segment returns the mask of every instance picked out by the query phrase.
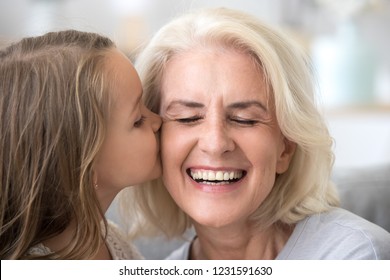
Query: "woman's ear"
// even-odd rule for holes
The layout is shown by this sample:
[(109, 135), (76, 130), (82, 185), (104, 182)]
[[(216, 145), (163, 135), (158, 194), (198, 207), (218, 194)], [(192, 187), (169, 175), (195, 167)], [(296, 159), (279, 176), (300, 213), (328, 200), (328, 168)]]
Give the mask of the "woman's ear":
[(296, 149), (296, 143), (289, 140), (285, 137), (283, 137), (283, 145), (281, 153), (279, 156), (276, 166), (276, 172), (277, 174), (281, 174), (285, 172), (288, 168)]

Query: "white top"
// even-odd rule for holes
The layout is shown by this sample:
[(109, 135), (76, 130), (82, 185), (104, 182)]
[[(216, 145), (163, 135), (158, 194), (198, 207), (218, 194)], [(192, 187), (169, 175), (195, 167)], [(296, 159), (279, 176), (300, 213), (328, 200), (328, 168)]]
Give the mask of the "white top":
[[(143, 258), (131, 243), (125, 240), (122, 232), (117, 225), (110, 221), (108, 221), (107, 233), (106, 242), (108, 249), (111, 255), (114, 260), (144, 259)], [(40, 243), (35, 246), (29, 249), (28, 254), (32, 256), (44, 256), (53, 252), (41, 243)]]
[[(390, 260), (390, 233), (378, 226), (346, 210), (338, 208), (335, 208), (328, 212), (310, 216), (297, 223), (292, 234), (283, 248), (276, 258), (278, 260), (319, 260), (323, 259), (338, 260), (355, 260), (362, 259), (385, 260)], [(166, 259), (188, 260), (191, 242), (187, 242), (170, 254)]]

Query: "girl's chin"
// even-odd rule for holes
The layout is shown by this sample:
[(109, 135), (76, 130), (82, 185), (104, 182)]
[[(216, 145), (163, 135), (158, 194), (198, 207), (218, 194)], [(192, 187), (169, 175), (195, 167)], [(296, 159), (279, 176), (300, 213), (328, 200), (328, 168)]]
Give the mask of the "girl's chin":
[(160, 164), (158, 163), (157, 162), (154, 168), (150, 174), (149, 178), (145, 181), (152, 180), (156, 179), (162, 176), (162, 169)]

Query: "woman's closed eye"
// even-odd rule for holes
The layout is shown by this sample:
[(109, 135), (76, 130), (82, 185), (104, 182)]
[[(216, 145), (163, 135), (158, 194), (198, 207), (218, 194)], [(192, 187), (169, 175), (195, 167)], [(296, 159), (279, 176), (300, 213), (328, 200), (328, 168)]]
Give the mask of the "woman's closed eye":
[(240, 125), (249, 126), (253, 126), (259, 123), (259, 121), (258, 120), (242, 118), (238, 117), (230, 117), (229, 119), (230, 121)]
[[(249, 119), (237, 117), (230, 117), (228, 120), (237, 124), (247, 126), (251, 126), (255, 125), (259, 123), (259, 121), (254, 119)], [(201, 116), (190, 116), (192, 117), (180, 118), (176, 118), (175, 121), (185, 124), (194, 124), (198, 122), (204, 118)]]
[(200, 120), (203, 119), (201, 118), (203, 117), (195, 115), (197, 116), (193, 116), (184, 118), (177, 118), (174, 120), (180, 123), (187, 124), (191, 124), (195, 123)]

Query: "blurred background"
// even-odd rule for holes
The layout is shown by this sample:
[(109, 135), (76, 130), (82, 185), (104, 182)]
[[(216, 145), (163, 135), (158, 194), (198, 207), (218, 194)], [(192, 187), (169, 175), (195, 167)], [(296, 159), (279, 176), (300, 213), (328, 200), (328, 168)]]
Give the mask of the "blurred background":
[(130, 56), (162, 26), (173, 17), (187, 10), (200, 8), (224, 6), (249, 12), (264, 21), (290, 34), (305, 48), (312, 58), (318, 77), (320, 99), (332, 134), (335, 139), (336, 168), (364, 167), (390, 164), (390, 4), (390, 0), (209, 0), (0, 0), (0, 48), (25, 36), (39, 35), (49, 31), (66, 29), (70, 28), (101, 33), (115, 40), (118, 46)]

